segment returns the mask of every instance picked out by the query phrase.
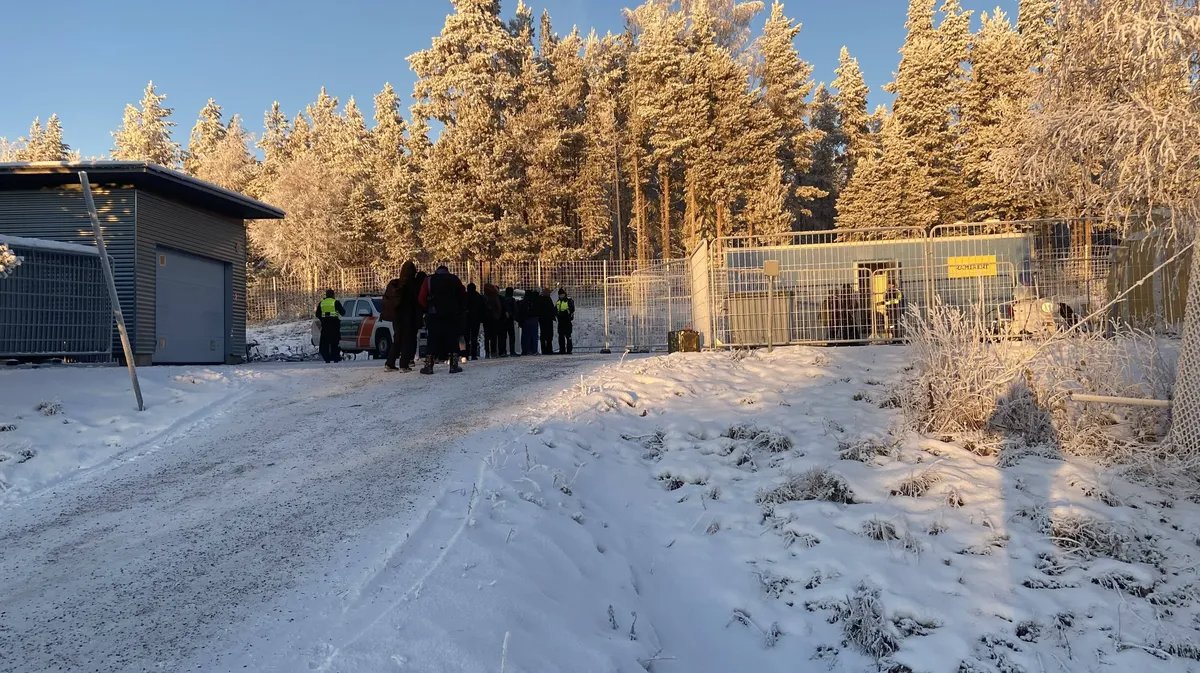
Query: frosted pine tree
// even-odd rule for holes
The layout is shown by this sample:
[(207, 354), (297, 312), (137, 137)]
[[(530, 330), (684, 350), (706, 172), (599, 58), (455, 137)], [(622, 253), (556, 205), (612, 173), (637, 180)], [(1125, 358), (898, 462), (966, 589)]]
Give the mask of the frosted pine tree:
[[(784, 208), (794, 222), (811, 215), (811, 207), (816, 200), (828, 196), (829, 192), (817, 186), (807, 176), (813, 165), (813, 152), (824, 133), (809, 126), (810, 114), (808, 99), (813, 89), (812, 66), (801, 59), (793, 44), (802, 27), (785, 16), (783, 4), (776, 0), (757, 45), (761, 55), (759, 78), (762, 96), (778, 138), (776, 159), (788, 194)], [(773, 190), (773, 183), (763, 188)]]
[(811, 123), (814, 130), (822, 134), (812, 149), (812, 165), (805, 179), (807, 184), (823, 191), (826, 195), (814, 201), (809, 214), (801, 218), (801, 230), (822, 230), (834, 228), (836, 216), (836, 205), (839, 193), (842, 188), (842, 168), (847, 142), (835, 98), (822, 83), (817, 89), (811, 104)]
[(622, 168), (622, 155), (629, 142), (627, 131), (628, 106), (625, 94), (630, 43), (623, 36), (607, 35), (600, 39), (594, 32), (587, 38), (584, 53), (588, 82), (588, 91), (585, 106), (585, 133), (587, 140), (586, 162), (579, 179), (589, 188), (589, 194), (582, 203), (586, 213), (582, 218), (594, 228), (607, 227), (606, 231), (595, 231), (597, 250), (607, 248), (617, 259), (625, 259), (629, 246), (631, 230), (629, 226), (632, 194)]
[(458, 258), (465, 254), (481, 258), (496, 258), (502, 250), (505, 231), (516, 227), (521, 214), (506, 207), (515, 195), (508, 193), (509, 182), (519, 170), (519, 158), (499, 147), (507, 118), (519, 104), (517, 86), (521, 57), (515, 39), (501, 20), (499, 0), (454, 0), (454, 12), (447, 17), (441, 34), (434, 38), (431, 48), (412, 55), (408, 60), (418, 79), (415, 86), (414, 123), (423, 131), (432, 119), (443, 125), (439, 140), (429, 148), (423, 164), (426, 212), (422, 228), (423, 246), (442, 259)]
[(942, 6), (943, 18), (941, 27), (934, 27), (934, 0), (910, 0), (907, 23), (908, 35), (901, 51), (901, 59), (895, 80), (888, 88), (896, 94), (893, 112), (881, 136), (882, 157), (876, 169), (888, 174), (887, 182), (898, 191), (903, 208), (887, 213), (886, 221), (881, 223), (877, 206), (858, 196), (878, 188), (872, 186), (854, 185), (855, 179), (846, 188), (851, 202), (839, 204), (839, 226), (902, 226), (923, 230), (960, 219), (963, 212), (961, 168), (959, 164), (957, 131), (952, 126), (961, 103), (963, 66), (967, 53), (969, 14), (961, 11), (956, 0), (945, 0)]
[(264, 115), (264, 131), (255, 146), (262, 152), (263, 159), (249, 188), (249, 192), (256, 197), (260, 197), (269, 191), (287, 157), (288, 136), (290, 132), (290, 124), (278, 101), (274, 101), (272, 106)]
[(167, 95), (157, 93), (153, 82), (149, 82), (144, 92), (140, 108), (130, 105), (126, 106), (121, 128), (113, 133), (114, 139), (113, 160), (145, 161), (173, 168), (179, 163), (180, 146), (171, 139), (171, 130), (176, 124), (169, 119), (174, 110), (163, 105)]
[(1034, 67), (1040, 69), (1054, 51), (1056, 40), (1055, 16), (1058, 0), (1020, 0), (1017, 28), (1025, 43)]
[[(629, 62), (632, 128), (635, 134), (630, 150), (633, 161), (628, 173), (635, 182), (635, 228), (638, 260), (645, 264), (654, 254), (653, 240), (657, 239), (657, 254), (662, 257), (671, 257), (677, 244), (673, 219), (673, 201), (677, 188), (673, 180), (686, 147), (695, 139), (691, 129), (703, 117), (688, 106), (695, 101), (696, 92), (688, 85), (695, 72), (708, 66), (706, 60), (691, 50), (708, 47), (711, 37), (695, 38), (697, 31), (694, 24), (690, 40), (694, 43), (689, 49), (686, 15), (665, 3), (655, 1), (627, 11), (627, 20), (635, 31), (636, 45)], [(647, 187), (656, 195), (657, 227), (650, 224)], [(705, 21), (711, 27), (711, 16), (704, 12), (693, 22)]]
[(45, 130), (42, 136), (38, 155), (42, 158), (34, 160), (53, 161), (66, 161), (78, 158), (78, 153), (72, 151), (70, 147), (65, 141), (61, 121), (57, 114), (52, 114), (47, 121)]
[(1036, 214), (1035, 202), (1029, 190), (1014, 190), (1005, 172), (1011, 169), (1016, 153), (1015, 145), (1025, 116), (1032, 77), (1032, 63), (1024, 43), (1001, 10), (991, 14), (983, 13), (980, 31), (973, 37), (970, 57), (971, 71), (961, 111), (961, 123), (964, 152), (962, 157), (967, 216), (971, 221), (1028, 219)]
[(193, 174), (199, 178), (237, 192), (246, 192), (255, 178), (258, 162), (248, 149), (250, 134), (244, 129), (239, 115), (232, 115), (227, 127), (223, 129), (216, 144), (199, 156), (199, 162)]
[(221, 142), (225, 134), (221, 107), (211, 97), (200, 111), (197, 121), (191, 131), (188, 147), (183, 162), (184, 170), (193, 175), (199, 175), (201, 166)]
[(384, 257), (393, 262), (401, 262), (419, 254), (419, 230), (422, 210), (419, 176), (415, 161), (408, 149), (407, 126), (400, 112), (399, 96), (389, 82), (374, 98), (374, 127), (371, 132), (368, 164), (379, 201), (379, 208), (376, 214), (377, 228), (383, 241)]
[(837, 91), (835, 102), (844, 137), (845, 146), (838, 184), (843, 189), (853, 175), (860, 157), (868, 151), (870, 116), (868, 112), (869, 89), (866, 83), (857, 59), (852, 58), (847, 48), (843, 46), (840, 53), (839, 62), (832, 85)]

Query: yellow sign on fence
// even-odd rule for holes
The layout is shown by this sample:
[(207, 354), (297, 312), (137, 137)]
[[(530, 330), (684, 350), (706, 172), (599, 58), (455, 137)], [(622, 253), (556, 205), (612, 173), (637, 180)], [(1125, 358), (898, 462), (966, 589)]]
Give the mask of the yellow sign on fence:
[(952, 257), (948, 258), (948, 279), (992, 277), (998, 276), (998, 264), (996, 255), (982, 255), (978, 256), (972, 256)]

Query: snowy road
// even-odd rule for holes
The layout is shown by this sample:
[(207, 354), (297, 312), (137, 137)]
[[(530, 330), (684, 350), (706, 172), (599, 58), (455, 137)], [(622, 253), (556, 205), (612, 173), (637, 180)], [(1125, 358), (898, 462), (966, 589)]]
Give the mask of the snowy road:
[(550, 398), (605, 362), (602, 358), (575, 357), (474, 363), (460, 376), (421, 377), (415, 374), (385, 374), (374, 361), (335, 367), (308, 364), (252, 366), (255, 382), (238, 388), (199, 422), (169, 430), (150, 450), (80, 474), (21, 501), (0, 506), (0, 672), (177, 670), (181, 662), (222, 642), (236, 641), (240, 624), (269, 608), (278, 596), (301, 588), (333, 592), (339, 587), (322, 585), (320, 572), (370, 528), (386, 521), (401, 526), (420, 512), (453, 461), (472, 448), (465, 440), (475, 431), (498, 427), (523, 415), (527, 401)]

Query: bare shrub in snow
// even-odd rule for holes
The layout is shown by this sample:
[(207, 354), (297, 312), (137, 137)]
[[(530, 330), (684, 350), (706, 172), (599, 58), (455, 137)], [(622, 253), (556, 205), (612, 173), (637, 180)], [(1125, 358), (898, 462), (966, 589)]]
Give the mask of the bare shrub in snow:
[(900, 482), (891, 492), (892, 496), (920, 497), (927, 493), (932, 486), (938, 483), (941, 479), (940, 474), (931, 469), (909, 477)]
[(735, 425), (726, 432), (726, 437), (736, 440), (748, 441), (754, 449), (766, 451), (772, 453), (780, 453), (792, 450), (794, 445), (791, 439), (778, 431), (760, 428), (750, 425)]
[(759, 504), (772, 505), (789, 502), (818, 500), (846, 504), (855, 504), (854, 495), (846, 481), (840, 476), (825, 468), (815, 468), (801, 474), (791, 474), (781, 485), (759, 492), (756, 500)]
[(864, 584), (856, 588), (855, 592), (848, 598), (842, 622), (844, 635), (847, 641), (852, 644), (863, 653), (878, 660), (894, 654), (899, 648), (899, 638), (894, 626), (886, 617), (880, 597), (880, 590)]
[(1156, 546), (1150, 536), (1139, 535), (1127, 525), (1106, 521), (1078, 513), (1069, 512), (1050, 516), (1048, 534), (1053, 542), (1066, 553), (1084, 559), (1103, 557), (1129, 563), (1140, 563), (1160, 567), (1165, 559), (1164, 555)]
[(887, 541), (900, 540), (900, 536), (895, 526), (891, 522), (874, 518), (863, 523), (862, 528), (862, 534), (871, 539), (878, 541)]
[(993, 341), (986, 319), (976, 313), (936, 304), (924, 315), (914, 310), (907, 317), (914, 368), (911, 380), (899, 390), (903, 410), (910, 423), (920, 432), (971, 436), (979, 432), (1003, 436), (1008, 444), (1001, 443), (1002, 460), (1009, 466), (1030, 453), (1052, 457), (1055, 451), (1087, 457), (1106, 465), (1130, 464), (1153, 475), (1172, 465), (1177, 469), (1197, 466), (1183, 462), (1187, 456), (1163, 442), (1169, 418), (1167, 410), (1149, 407), (1114, 408), (1110, 405), (1071, 403), (1071, 394), (1082, 393), (1111, 396), (1166, 399), (1174, 387), (1173, 367), (1162, 354), (1154, 336), (1123, 327), (1051, 337), (1041, 343)]
[(957, 509), (962, 507), (966, 504), (957, 488), (950, 488), (946, 493), (945, 499), (948, 507)]
[(886, 458), (895, 459), (899, 454), (899, 449), (897, 443), (887, 444), (875, 438), (868, 438), (853, 442), (839, 442), (839, 459), (867, 463), (873, 462), (877, 458)]
[(783, 531), (782, 536), (786, 547), (798, 546), (804, 548), (811, 548), (820, 544), (820, 539), (816, 536), (810, 533), (796, 531), (792, 529), (787, 529)]
[(61, 403), (56, 401), (44, 401), (39, 403), (35, 409), (44, 416), (49, 417), (61, 414), (63, 408)]

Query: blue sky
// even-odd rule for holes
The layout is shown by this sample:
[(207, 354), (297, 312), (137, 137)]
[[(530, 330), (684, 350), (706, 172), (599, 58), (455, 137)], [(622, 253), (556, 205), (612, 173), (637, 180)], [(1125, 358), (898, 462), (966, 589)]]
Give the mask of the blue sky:
[[(196, 1), (124, 0), (120, 2), (60, 2), (50, 11), (43, 3), (9, 3), (4, 9), (6, 54), (22, 56), (0, 68), (0, 137), (24, 136), (33, 117), (60, 114), (69, 143), (86, 156), (106, 154), (111, 147), (110, 132), (120, 124), (124, 103), (137, 101), (147, 81), (153, 79), (176, 112), (176, 139), (184, 143), (198, 111), (211, 96), (229, 113), (241, 113), (251, 131), (260, 131), (263, 112), (277, 99), (291, 117), (325, 86), (342, 101), (352, 95), (369, 111), (370, 99), (388, 80), (407, 97), (414, 81), (405, 58), (428, 45), (451, 8), (450, 0), (200, 0)], [(879, 88), (892, 78), (903, 37), (906, 0), (785, 0), (787, 14), (805, 25), (796, 45), (804, 58), (815, 65), (817, 81), (830, 81), (843, 43), (859, 59), (872, 90), (872, 104), (889, 103), (890, 97)], [(633, 3), (621, 0), (527, 0), (534, 10), (549, 9), (559, 33), (573, 26), (618, 31), (623, 27), (620, 8)], [(1015, 18), (1017, 0), (963, 0), (964, 7), (978, 11), (999, 6)], [(504, 13), (511, 15), (517, 0), (503, 0)]]

